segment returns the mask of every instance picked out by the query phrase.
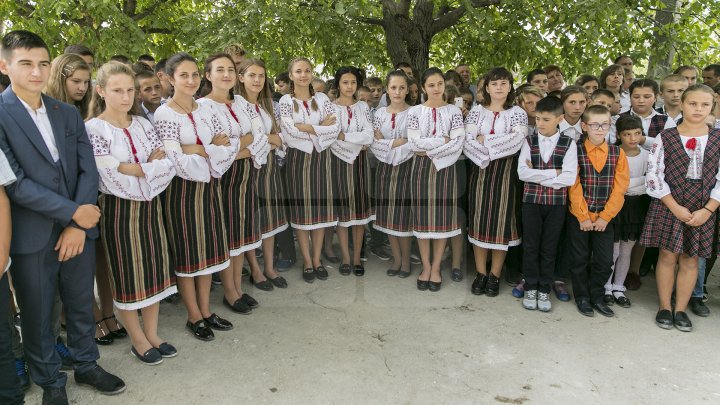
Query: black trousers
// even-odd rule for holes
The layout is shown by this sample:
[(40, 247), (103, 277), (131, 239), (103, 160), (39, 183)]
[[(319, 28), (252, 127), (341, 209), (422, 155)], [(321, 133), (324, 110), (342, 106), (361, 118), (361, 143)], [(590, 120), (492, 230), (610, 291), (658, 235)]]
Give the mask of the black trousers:
[(532, 290), (537, 289), (542, 292), (549, 293), (554, 279), (555, 265), (561, 231), (565, 222), (566, 212), (566, 205), (545, 205), (522, 203), (523, 239), (523, 272), (525, 280), (525, 290)]
[(612, 273), (614, 234), (612, 220), (603, 232), (591, 231), (587, 232), (580, 230), (578, 219), (573, 214), (568, 214), (566, 230), (570, 249), (570, 268), (574, 295), (576, 301), (581, 298), (589, 298), (591, 302), (602, 302), (605, 284)]
[[(0, 404), (5, 404), (12, 405), (24, 403), (24, 394), (21, 389), (15, 371), (14, 361), (11, 340), (14, 326), (3, 320), (0, 324)], [(8, 275), (4, 274), (0, 280), (0, 316), (5, 317), (9, 310), (9, 301), (10, 303)]]
[(32, 380), (40, 387), (64, 388), (67, 378), (65, 374), (60, 372), (61, 360), (54, 348), (56, 342), (52, 330), (52, 311), (55, 292), (59, 289), (61, 299), (65, 310), (68, 340), (67, 345), (74, 362), (74, 371), (84, 373), (95, 367), (99, 354), (94, 338), (95, 326), (93, 313), (95, 256), (95, 241), (87, 239), (82, 254), (66, 262), (58, 262), (58, 253), (53, 249), (62, 230), (59, 225), (55, 225), (52, 235), (47, 245), (40, 251), (36, 253), (12, 256), (13, 264), (11, 270), (17, 298), (23, 320), (22, 333), (25, 352)]

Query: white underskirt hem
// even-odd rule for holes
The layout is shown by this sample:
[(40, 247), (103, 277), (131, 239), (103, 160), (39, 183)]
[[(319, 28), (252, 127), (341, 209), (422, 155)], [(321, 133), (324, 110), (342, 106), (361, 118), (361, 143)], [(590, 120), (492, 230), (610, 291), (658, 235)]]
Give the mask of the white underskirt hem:
[(348, 221), (338, 221), (337, 226), (346, 228), (351, 226), (355, 226), (366, 225), (375, 220), (376, 216), (375, 215), (371, 215), (370, 217), (363, 219), (359, 219)]
[(451, 238), (458, 235), (462, 233), (461, 229), (445, 232), (423, 232), (413, 231), (414, 236), (419, 239), (444, 239)]
[(290, 223), (292, 228), (302, 230), (315, 230), (325, 228), (332, 227), (337, 225), (337, 221), (330, 221), (332, 222), (327, 222), (310, 225), (303, 225), (292, 223), (293, 222)]
[(272, 237), (281, 232), (287, 229), (289, 225), (286, 223), (281, 226), (272, 230), (272, 231), (263, 234), (261, 239), (266, 239), (270, 237)]
[(226, 261), (221, 263), (205, 269), (189, 274), (185, 273), (181, 273), (175, 272), (176, 276), (179, 277), (190, 278), (199, 276), (208, 275), (221, 271), (229, 267), (230, 263), (230, 259)]
[(229, 254), (230, 254), (231, 257), (236, 257), (241, 255), (246, 252), (260, 248), (262, 244), (261, 240), (258, 241), (252, 244), (243, 246), (239, 248), (230, 250)]
[(375, 223), (373, 226), (375, 229), (379, 231), (392, 236), (401, 237), (410, 237), (414, 236), (412, 231), (408, 231), (404, 232), (396, 231), (380, 226)]
[(115, 307), (121, 310), (126, 310), (126, 311), (142, 309), (152, 305), (176, 293), (177, 293), (177, 287), (174, 285), (159, 294), (155, 295), (144, 300), (138, 302), (128, 303), (120, 303), (114, 300), (113, 301)]
[(511, 241), (507, 245), (499, 244), (495, 244), (483, 242), (476, 240), (468, 236), (469, 242), (476, 246), (487, 249), (492, 250), (498, 250), (507, 251), (509, 247), (516, 246), (520, 246), (522, 239), (519, 239)]

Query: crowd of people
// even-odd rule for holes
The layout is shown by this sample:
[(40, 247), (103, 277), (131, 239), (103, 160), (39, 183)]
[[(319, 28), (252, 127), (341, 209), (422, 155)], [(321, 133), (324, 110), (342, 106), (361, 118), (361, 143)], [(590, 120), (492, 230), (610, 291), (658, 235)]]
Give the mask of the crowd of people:
[(184, 51), (159, 60), (144, 54), (135, 62), (120, 54), (98, 67), (90, 48), (73, 44), (52, 61), (46, 43), (33, 32), (11, 30), (0, 42), (0, 69), (5, 89), (0, 98), (0, 310), (9, 316), (0, 325), (0, 403), (20, 404), (31, 379), (44, 390), (43, 404), (67, 404), (65, 369), (74, 369), (74, 379), (110, 396), (126, 390), (123, 380), (98, 366), (99, 346), (129, 336), (131, 353), (143, 364), (155, 365), (179, 353), (157, 330), (161, 301), (182, 301), (187, 312), (186, 329), (199, 340), (213, 341), (215, 332), (233, 329), (233, 323), (214, 312), (210, 294), (213, 283), (223, 288), (222, 304), (235, 313), (250, 314), (260, 303), (246, 292), (246, 280), (262, 292), (289, 286), (282, 274), (301, 261), (303, 281), (310, 283), (331, 277), (326, 265), (344, 276), (364, 276), (366, 251), (389, 263), (386, 276), (406, 278), (415, 273), (417, 290), (436, 292), (442, 288), (444, 259), (450, 258), (449, 276), (455, 282), (463, 281), (466, 250), (472, 248), (474, 267), (471, 294), (498, 296), (502, 272), (526, 310), (552, 311), (552, 293), (562, 302), (573, 298), (580, 314), (614, 316), (612, 306), (632, 307), (626, 291), (640, 288), (641, 276), (654, 268), (659, 302), (655, 320), (660, 328), (692, 331), (687, 309), (699, 316), (709, 316), (704, 286), (717, 254), (720, 183), (720, 64), (699, 69), (684, 65), (663, 79), (635, 78), (632, 58), (623, 54), (597, 75), (583, 74), (571, 85), (557, 64), (529, 71), (520, 85), (511, 71), (497, 66), (473, 81), (468, 63), (446, 72), (434, 67), (421, 72), (402, 62), (383, 78), (367, 77), (364, 69), (342, 66), (328, 82), (315, 77), (312, 62), (304, 57), (291, 60), (286, 71), (271, 78), (264, 63), (235, 44), (199, 63)]

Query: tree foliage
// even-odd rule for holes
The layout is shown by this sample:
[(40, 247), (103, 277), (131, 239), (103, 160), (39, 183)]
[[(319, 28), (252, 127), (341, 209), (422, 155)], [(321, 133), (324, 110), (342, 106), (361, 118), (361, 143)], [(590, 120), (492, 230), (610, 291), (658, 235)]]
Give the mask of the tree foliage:
[[(447, 69), (464, 60), (478, 72), (497, 65), (506, 66), (521, 74), (533, 68), (553, 63), (563, 66), (569, 79), (581, 73), (597, 73), (620, 54), (630, 54), (643, 72), (650, 60), (655, 64), (673, 50), (673, 65), (692, 64), (702, 66), (720, 60), (720, 2), (703, 0), (676, 0), (671, 21), (657, 22), (658, 12), (667, 9), (668, 0), (434, 0), (303, 0), (297, 1), (263, 0), (17, 0), (0, 2), (0, 13), (6, 20), (2, 30), (25, 28), (40, 33), (58, 55), (67, 44), (84, 43), (95, 50), (99, 61), (118, 53), (134, 57), (146, 52), (161, 57), (179, 50), (189, 51), (201, 59), (230, 43), (240, 43), (253, 55), (264, 58), (272, 72), (283, 71), (294, 56), (308, 56), (325, 75), (345, 63), (367, 67), (371, 73), (384, 72), (405, 55), (417, 63), (423, 60), (412, 53), (426, 52), (426, 63)], [(394, 34), (400, 28), (416, 36), (410, 42)], [(422, 50), (412, 43), (417, 38), (428, 41), (427, 49)]]

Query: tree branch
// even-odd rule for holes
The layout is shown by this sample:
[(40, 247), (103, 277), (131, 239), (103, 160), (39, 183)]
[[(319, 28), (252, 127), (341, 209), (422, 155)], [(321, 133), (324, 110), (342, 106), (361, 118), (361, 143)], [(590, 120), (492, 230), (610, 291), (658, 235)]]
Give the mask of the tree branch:
[(30, 17), (30, 16), (35, 10), (35, 6), (32, 5), (26, 0), (21, 1), (19, 0), (15, 3), (18, 5), (19, 9), (19, 14), (25, 17)]
[[(446, 11), (434, 19), (429, 32), (433, 35), (455, 25), (465, 14), (467, 10), (464, 4), (452, 9), (448, 9), (446, 8), (440, 11)], [(471, 5), (476, 8), (482, 8), (501, 3), (501, 0), (471, 0)]]
[(383, 27), (384, 27), (384, 20), (376, 18), (367, 17), (361, 16), (354, 16), (350, 18), (352, 18), (361, 22), (362, 22), (373, 25), (377, 25)]
[(152, 14), (162, 5), (169, 3), (177, 3), (179, 0), (157, 0), (156, 2), (149, 6), (141, 12), (137, 13), (133, 15), (129, 15), (134, 21), (138, 21)]
[(147, 34), (172, 34), (175, 32), (174, 31), (168, 28), (145, 28), (141, 30)]
[(125, 0), (123, 6), (123, 13), (131, 17), (135, 15), (136, 14), (137, 4), (137, 0)]

